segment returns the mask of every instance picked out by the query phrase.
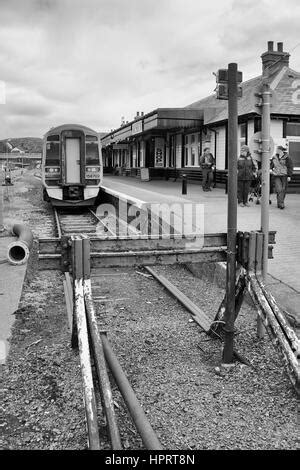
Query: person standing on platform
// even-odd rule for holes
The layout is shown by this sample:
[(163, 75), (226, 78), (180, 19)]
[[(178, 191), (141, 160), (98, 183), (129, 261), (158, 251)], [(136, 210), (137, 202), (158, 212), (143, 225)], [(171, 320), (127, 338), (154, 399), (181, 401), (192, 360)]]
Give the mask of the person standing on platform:
[(242, 207), (249, 206), (248, 202), (248, 198), (250, 190), (251, 183), (257, 170), (257, 168), (251, 156), (248, 145), (243, 145), (241, 148), (240, 155), (238, 158), (237, 167), (238, 173), (237, 178), (238, 176), (238, 189), (237, 193), (238, 199), (238, 204)]
[(209, 148), (205, 148), (203, 154), (200, 158), (200, 167), (202, 171), (202, 185), (203, 191), (211, 191), (211, 185), (213, 181), (213, 172), (215, 168), (215, 160)]
[(271, 168), (270, 172), (273, 177), (273, 179), (276, 195), (277, 193), (277, 207), (281, 209), (285, 208), (284, 202), (287, 190), (288, 184), (290, 180), (293, 173), (293, 163), (287, 152), (287, 147), (279, 145), (277, 148), (275, 156), (271, 159)]

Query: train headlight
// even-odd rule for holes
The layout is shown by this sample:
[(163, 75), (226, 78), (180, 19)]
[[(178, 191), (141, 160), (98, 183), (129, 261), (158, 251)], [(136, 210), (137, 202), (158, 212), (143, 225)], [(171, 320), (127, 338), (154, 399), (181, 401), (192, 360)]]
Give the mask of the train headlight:
[(93, 180), (101, 178), (100, 177), (100, 167), (88, 167), (87, 165), (85, 175), (86, 179), (93, 179)]
[(45, 167), (45, 173), (51, 174), (55, 174), (56, 175), (60, 173), (60, 168), (54, 167)]

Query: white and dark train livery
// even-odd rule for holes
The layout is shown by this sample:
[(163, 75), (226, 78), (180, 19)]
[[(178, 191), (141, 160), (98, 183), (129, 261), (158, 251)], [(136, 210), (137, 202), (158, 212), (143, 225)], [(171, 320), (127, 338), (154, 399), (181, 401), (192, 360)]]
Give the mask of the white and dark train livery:
[(49, 130), (45, 135), (43, 141), (42, 169), (43, 195), (44, 200), (50, 201), (53, 206), (75, 207), (88, 206), (94, 205), (99, 192), (103, 177), (103, 172), (100, 137), (98, 133), (88, 127), (76, 124), (64, 124)]

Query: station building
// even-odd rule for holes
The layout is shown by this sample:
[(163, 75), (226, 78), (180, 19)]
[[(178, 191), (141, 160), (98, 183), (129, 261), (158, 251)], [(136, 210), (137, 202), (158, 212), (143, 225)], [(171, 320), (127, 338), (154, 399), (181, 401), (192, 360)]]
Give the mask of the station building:
[[(190, 181), (201, 181), (201, 174), (199, 159), (205, 147), (209, 147), (216, 159), (215, 185), (226, 185), (228, 162), (228, 133), (227, 129), (228, 117), (228, 102), (217, 98), (215, 93), (183, 108), (158, 108), (146, 114), (138, 112), (133, 121), (124, 123), (118, 128), (105, 135), (102, 139), (104, 172), (112, 171), (144, 179), (153, 178), (179, 178), (185, 173)], [(294, 173), (290, 186), (291, 191), (300, 191), (300, 74), (289, 67), (289, 53), (283, 51), (283, 43), (278, 43), (275, 51), (273, 42), (269, 40), (267, 51), (262, 54), (262, 75), (241, 83), (242, 96), (238, 101), (238, 152), (242, 144), (250, 145), (254, 159), (260, 160), (260, 154), (255, 150), (254, 135), (261, 130), (261, 118), (257, 105), (258, 100), (255, 94), (260, 90), (263, 78), (267, 77), (273, 96), (271, 111), (271, 126), (270, 133), (273, 140), (273, 148), (279, 144), (286, 144), (294, 163)]]

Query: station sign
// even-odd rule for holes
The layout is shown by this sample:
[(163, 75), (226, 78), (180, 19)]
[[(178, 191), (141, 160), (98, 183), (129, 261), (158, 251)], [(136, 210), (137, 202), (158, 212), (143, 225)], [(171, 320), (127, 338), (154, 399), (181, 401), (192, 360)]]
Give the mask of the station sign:
[[(228, 90), (228, 69), (219, 69), (215, 75), (216, 75), (216, 82), (217, 84), (216, 89), (217, 99), (223, 100), (227, 100), (229, 99)], [(237, 75), (236, 79), (237, 79), (238, 94), (238, 98), (242, 98), (242, 88), (240, 84), (242, 82), (243, 78), (242, 73), (241, 71), (237, 71)]]
[(139, 121), (133, 123), (132, 126), (132, 135), (138, 134), (143, 132), (143, 120), (139, 120)]

